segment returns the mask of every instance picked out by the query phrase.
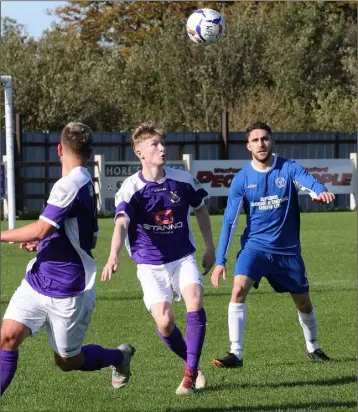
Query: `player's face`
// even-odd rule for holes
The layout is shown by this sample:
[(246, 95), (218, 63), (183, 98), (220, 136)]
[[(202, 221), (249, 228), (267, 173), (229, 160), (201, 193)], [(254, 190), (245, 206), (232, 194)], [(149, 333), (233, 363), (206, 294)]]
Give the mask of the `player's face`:
[(270, 134), (266, 130), (260, 129), (256, 129), (251, 131), (248, 138), (247, 148), (252, 154), (253, 158), (262, 163), (266, 162), (272, 154), (273, 148), (273, 143)]
[(148, 166), (162, 166), (165, 162), (165, 147), (164, 140), (158, 136), (153, 136), (155, 137), (138, 142), (135, 149), (137, 156), (141, 159), (142, 163)]

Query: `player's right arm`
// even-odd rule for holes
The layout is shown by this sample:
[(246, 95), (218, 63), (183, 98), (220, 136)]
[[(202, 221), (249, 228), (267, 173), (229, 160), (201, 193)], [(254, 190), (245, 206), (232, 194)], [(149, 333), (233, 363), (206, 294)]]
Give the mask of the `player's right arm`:
[(78, 189), (69, 179), (62, 178), (54, 184), (52, 189), (45, 208), (41, 214), (38, 221), (27, 225), (20, 228), (8, 230), (1, 232), (1, 242), (14, 242), (23, 244), (35, 242), (42, 240), (51, 235), (55, 230), (60, 228), (66, 218), (70, 215)]
[(107, 279), (111, 279), (113, 273), (117, 271), (118, 267), (118, 257), (127, 236), (128, 228), (128, 222), (126, 218), (123, 214), (119, 214), (116, 218), (114, 231), (112, 238), (110, 254), (107, 263), (104, 268), (101, 277), (101, 281), (105, 281)]
[(129, 221), (133, 218), (135, 212), (134, 207), (134, 199), (133, 197), (134, 191), (132, 187), (130, 178), (128, 178), (123, 184), (115, 196), (115, 225), (112, 238), (110, 254), (107, 263), (102, 271), (101, 281), (105, 281), (107, 279), (111, 279), (113, 273), (117, 271), (118, 267), (118, 256), (125, 242), (128, 232)]
[(222, 224), (222, 228), (219, 241), (216, 258), (216, 267), (215, 267), (211, 277), (211, 282), (216, 289), (219, 285), (219, 279), (221, 275), (226, 280), (226, 266), (227, 256), (230, 246), (230, 244), (235, 232), (239, 216), (242, 208), (244, 195), (244, 172), (240, 171), (234, 178), (230, 187), (227, 205), (224, 215)]

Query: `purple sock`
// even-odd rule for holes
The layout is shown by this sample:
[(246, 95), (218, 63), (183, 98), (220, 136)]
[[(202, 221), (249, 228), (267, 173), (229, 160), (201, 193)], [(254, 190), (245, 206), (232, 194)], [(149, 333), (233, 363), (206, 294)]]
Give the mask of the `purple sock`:
[(106, 349), (98, 345), (86, 345), (82, 347), (82, 351), (85, 356), (85, 361), (83, 365), (80, 369), (82, 371), (92, 371), (101, 369), (107, 367), (111, 365), (118, 365), (122, 362), (123, 358), (122, 352), (117, 349)]
[(18, 350), (14, 351), (8, 351), (2, 349), (1, 352), (1, 395), (3, 394), (11, 382), (15, 374), (17, 367), (18, 354)]
[(196, 372), (197, 371), (205, 336), (206, 330), (206, 313), (203, 307), (201, 310), (194, 312), (188, 312), (187, 315), (186, 343), (187, 345), (187, 369), (192, 372)]
[(187, 347), (185, 342), (180, 331), (177, 327), (176, 324), (174, 328), (170, 335), (166, 337), (160, 333), (161, 332), (157, 329), (156, 328), (157, 333), (160, 338), (165, 344), (167, 346), (176, 354), (182, 359), (186, 362), (187, 352)]

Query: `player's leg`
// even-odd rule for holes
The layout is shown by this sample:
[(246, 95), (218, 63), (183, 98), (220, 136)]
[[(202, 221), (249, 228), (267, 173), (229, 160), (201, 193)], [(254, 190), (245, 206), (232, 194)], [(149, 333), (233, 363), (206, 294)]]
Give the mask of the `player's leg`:
[(310, 299), (309, 292), (309, 285), (305, 265), (301, 255), (284, 255), (272, 254), (272, 264), (275, 269), (275, 273), (268, 277), (268, 281), (277, 292), (288, 292), (290, 293), (298, 311), (298, 316), (303, 332), (306, 343), (306, 354), (309, 359), (319, 361), (325, 361), (329, 359), (318, 346), (317, 337), (317, 323), (316, 314)]
[(187, 347), (181, 332), (175, 323), (174, 316), (171, 303), (167, 302), (158, 302), (150, 305), (150, 311), (155, 321), (156, 325), (156, 331), (158, 335), (164, 344), (173, 352), (179, 357), (185, 361), (187, 356)]
[(1, 331), (1, 396), (10, 384), (16, 372), (18, 359), (18, 348), (25, 338), (29, 336), (31, 333), (30, 329), (25, 325), (17, 321), (5, 319), (2, 324)]
[(46, 315), (41, 306), (41, 297), (28, 283), (25, 279), (17, 289), (11, 299), (5, 313), (1, 329), (1, 395), (10, 384), (15, 374), (19, 355), (18, 348), (25, 338), (31, 335), (35, 335), (44, 327), (46, 320)]
[(182, 296), (185, 302), (187, 314), (186, 315), (186, 330), (185, 339), (187, 350), (185, 376), (176, 392), (178, 394), (188, 394), (193, 392), (194, 388), (199, 389), (206, 385), (206, 380), (205, 376), (199, 369), (199, 363), (206, 332), (206, 313), (203, 307), (203, 284), (201, 275), (194, 255), (190, 255), (177, 261), (173, 275), (173, 289), (179, 297)]
[(116, 388), (120, 388), (124, 386), (128, 383), (130, 375), (130, 362), (135, 350), (131, 345), (125, 344), (121, 345), (116, 349), (108, 349), (98, 345), (90, 344), (82, 346), (90, 322), (91, 316), (94, 306), (93, 298), (86, 292), (79, 296), (61, 299), (49, 298), (47, 302), (48, 316), (49, 321), (47, 330), (48, 334), (49, 342), (54, 351), (55, 363), (61, 370), (66, 372), (75, 370), (88, 371), (93, 371), (108, 367), (112, 367), (113, 371), (112, 376), (112, 385)]
[(264, 270), (266, 263), (264, 255), (256, 251), (244, 249), (239, 253), (235, 268), (235, 273), (230, 301), (228, 309), (228, 325), (230, 344), (230, 349), (226, 357), (213, 359), (213, 364), (218, 367), (243, 367), (243, 352), (244, 332), (247, 318), (246, 309), (246, 299), (251, 289), (261, 278), (260, 274)]
[(310, 297), (308, 292), (301, 294), (290, 293), (298, 311), (298, 316), (299, 322), (302, 328), (306, 344), (306, 355), (309, 360), (318, 361), (326, 361), (330, 360), (328, 356), (321, 349), (318, 344), (318, 328), (316, 314), (315, 310), (311, 302)]
[(156, 324), (156, 332), (164, 344), (179, 357), (185, 361), (186, 359), (186, 345), (181, 332), (175, 323), (174, 316), (172, 309), (173, 292), (170, 280), (171, 275), (174, 267), (173, 262), (165, 265), (155, 265), (139, 264), (137, 267), (137, 275), (142, 287), (144, 304), (153, 317)]

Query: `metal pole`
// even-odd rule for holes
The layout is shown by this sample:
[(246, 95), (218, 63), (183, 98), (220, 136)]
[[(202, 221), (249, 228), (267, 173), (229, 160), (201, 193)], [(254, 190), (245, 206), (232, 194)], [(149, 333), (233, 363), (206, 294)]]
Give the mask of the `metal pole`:
[(229, 157), (229, 114), (227, 110), (223, 110), (222, 112), (221, 119), (221, 127), (222, 147), (222, 159), (228, 159)]
[(12, 103), (12, 80), (11, 76), (1, 76), (0, 80), (2, 85), (5, 89), (5, 117), (6, 139), (7, 172), (7, 191), (8, 213), (8, 228), (11, 229), (15, 228), (16, 215), (15, 194), (15, 178), (14, 155), (14, 145), (13, 126)]

